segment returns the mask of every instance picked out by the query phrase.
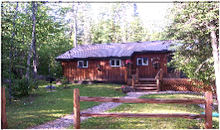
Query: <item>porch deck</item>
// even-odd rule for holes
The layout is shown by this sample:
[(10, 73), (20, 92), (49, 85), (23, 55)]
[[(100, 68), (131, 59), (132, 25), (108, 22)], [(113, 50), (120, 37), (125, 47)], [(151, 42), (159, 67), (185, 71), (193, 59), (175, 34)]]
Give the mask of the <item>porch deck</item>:
[(158, 72), (155, 77), (156, 78), (142, 78), (144, 77), (140, 78), (139, 76), (139, 72), (137, 68), (136, 73), (131, 76), (133, 78), (129, 78), (126, 80), (128, 85), (132, 86), (135, 91), (160, 91), (160, 83), (163, 77), (163, 71), (161, 68)]

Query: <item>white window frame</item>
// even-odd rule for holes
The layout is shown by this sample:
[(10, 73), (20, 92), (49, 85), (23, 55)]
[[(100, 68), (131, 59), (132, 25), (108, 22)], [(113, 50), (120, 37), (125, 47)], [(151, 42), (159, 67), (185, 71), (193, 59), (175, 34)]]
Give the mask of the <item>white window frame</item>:
[[(88, 60), (81, 60), (77, 61), (77, 67), (79, 68), (88, 68)], [(81, 67), (79, 65), (80, 62), (82, 62), (83, 66)], [(84, 66), (84, 62), (86, 62), (86, 66)]]
[[(121, 59), (110, 59), (109, 63), (111, 67), (121, 67)], [(116, 65), (116, 61), (119, 61), (119, 65)], [(113, 62), (112, 61), (114, 61), (115, 65), (114, 65), (110, 64)]]
[[(142, 66), (143, 60), (142, 58), (138, 58), (136, 59), (137, 65), (138, 66)], [(141, 64), (139, 64), (139, 62), (137, 61), (141, 60)]]
[[(142, 65), (144, 66), (148, 66), (148, 61), (150, 60), (146, 57), (142, 58)], [(148, 59), (147, 60), (147, 63), (144, 63), (144, 58)]]
[[(148, 66), (149, 58), (146, 57), (142, 58), (138, 57), (140, 58), (137, 58), (136, 62), (137, 62), (137, 66)], [(147, 58), (147, 63), (144, 63), (144, 58)], [(141, 64), (140, 65), (138, 61), (141, 60)]]

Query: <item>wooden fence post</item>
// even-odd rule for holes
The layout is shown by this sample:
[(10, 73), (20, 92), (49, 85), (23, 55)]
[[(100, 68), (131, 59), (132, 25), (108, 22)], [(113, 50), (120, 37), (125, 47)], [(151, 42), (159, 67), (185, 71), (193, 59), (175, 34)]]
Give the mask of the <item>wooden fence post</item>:
[(213, 101), (212, 92), (205, 92), (205, 102), (206, 100), (205, 107), (205, 128), (208, 129), (212, 129), (212, 105)]
[(8, 126), (6, 114), (6, 101), (5, 92), (5, 88), (3, 87), (1, 87), (1, 127), (2, 129), (6, 129)]
[(73, 100), (74, 106), (74, 123), (75, 129), (80, 129), (80, 103), (79, 90), (77, 87), (75, 90), (74, 88), (73, 94), (73, 98), (74, 102)]

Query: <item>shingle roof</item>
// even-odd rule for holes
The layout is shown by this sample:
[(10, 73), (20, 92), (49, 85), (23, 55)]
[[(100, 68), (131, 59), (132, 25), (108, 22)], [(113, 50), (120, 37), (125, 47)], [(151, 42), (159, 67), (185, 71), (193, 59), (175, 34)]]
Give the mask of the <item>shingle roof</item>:
[(98, 44), (94, 44), (82, 45), (75, 47), (77, 48), (72, 48), (72, 49), (57, 57), (56, 60), (68, 60), (73, 59), (92, 58), (97, 58), (116, 57), (129, 57), (135, 52), (162, 52), (171, 51), (169, 47), (174, 42), (170, 41), (147, 41), (145, 42), (140, 42), (120, 43), (112, 43)]

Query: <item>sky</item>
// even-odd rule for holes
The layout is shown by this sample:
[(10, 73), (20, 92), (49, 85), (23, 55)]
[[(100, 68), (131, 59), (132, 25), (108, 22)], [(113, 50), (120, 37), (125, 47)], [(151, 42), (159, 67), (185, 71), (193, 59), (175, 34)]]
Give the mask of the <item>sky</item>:
[(169, 21), (165, 18), (167, 14), (168, 16), (168, 9), (171, 8), (173, 4), (171, 3), (138, 3), (137, 5), (140, 16), (143, 20), (145, 24), (145, 26), (149, 28), (152, 31), (161, 31), (162, 28), (166, 26), (169, 22)]

